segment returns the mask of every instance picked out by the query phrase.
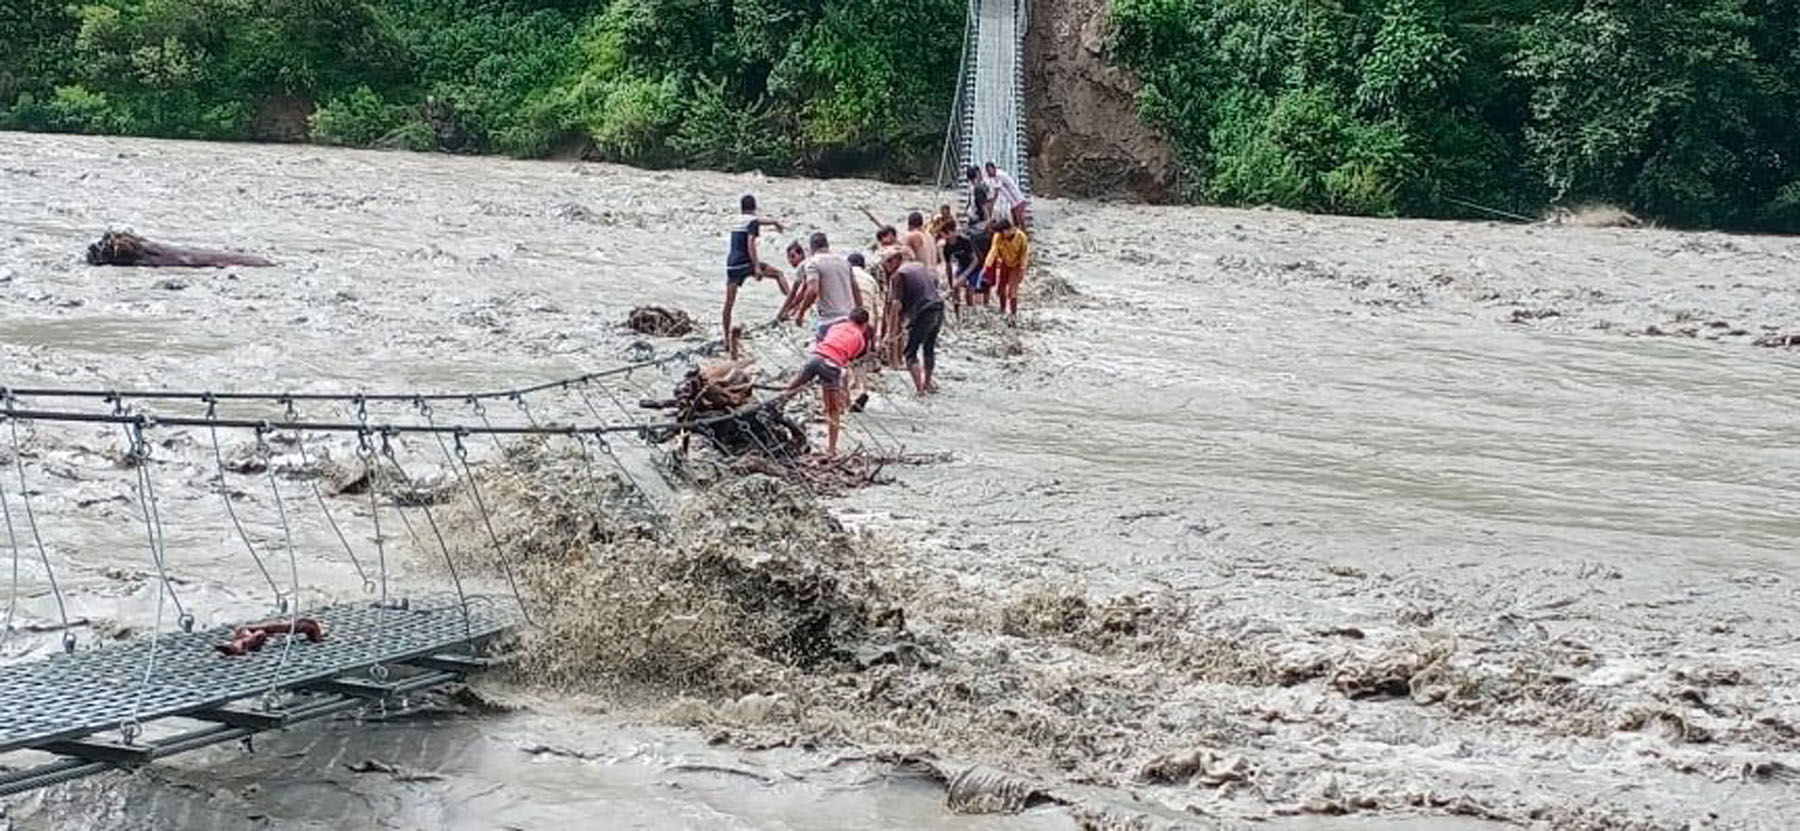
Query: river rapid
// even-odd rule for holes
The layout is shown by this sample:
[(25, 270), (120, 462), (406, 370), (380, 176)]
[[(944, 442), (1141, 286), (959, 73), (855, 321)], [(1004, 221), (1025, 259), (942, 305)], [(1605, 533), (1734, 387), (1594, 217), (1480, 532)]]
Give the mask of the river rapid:
[[(854, 442), (945, 456), (888, 471), (897, 481), (827, 500), (829, 511), (874, 551), (860, 568), (898, 604), (934, 662), (845, 674), (846, 703), (830, 703), (827, 681), (621, 697), (507, 679), (478, 687), (507, 713), (340, 721), (261, 738), (255, 755), (224, 747), (10, 801), (14, 828), (1153, 828), (1783, 828), (1800, 803), (1800, 520), (1791, 504), (1800, 487), (1799, 349), (1755, 346), (1765, 335), (1800, 332), (1800, 240), (1654, 230), (1352, 219), (1273, 212), (1046, 201), (1037, 204), (1036, 262), (1017, 332), (975, 313), (946, 331), (938, 396), (920, 402), (890, 376), (849, 434)], [(745, 191), (790, 225), (763, 252), (816, 229), (861, 248), (872, 230), (859, 207), (893, 219), (952, 199), (950, 193), (878, 184), (294, 147), (0, 134), (0, 386), (29, 387), (446, 391), (507, 388), (629, 362), (640, 338), (620, 324), (642, 302), (685, 308), (716, 336), (724, 229)], [(153, 627), (158, 594), (116, 428), (31, 425), (20, 448), (56, 576), (83, 645)], [(205, 433), (165, 429), (152, 450), (173, 575), (203, 627), (268, 614), (270, 589), (246, 559), (213, 493)], [(88, 268), (80, 254), (103, 230), (127, 228), (162, 242), (260, 252), (279, 266), (212, 270)], [(363, 599), (363, 580), (316, 512), (292, 516), (304, 604)], [(906, 757), (953, 771), (980, 764), (1036, 784), (1024, 811), (973, 813)], [(395, 586), (442, 588), (429, 553), (396, 538), (389, 566)], [(22, 623), (58, 620), (46, 574), (27, 556), (19, 584)], [(282, 534), (248, 477), (234, 485), (253, 538), (275, 550)], [(784, 332), (752, 340), (765, 371), (793, 367), (800, 335)], [(58, 648), (60, 633), (18, 631), (4, 657), (22, 661)], [(739, 319), (765, 322), (781, 299), (768, 283), (746, 287)], [(665, 395), (673, 379), (652, 371), (627, 382), (626, 392)], [(346, 766), (374, 758), (418, 775), (351, 773)], [(358, 545), (371, 536), (361, 504), (343, 504)], [(809, 712), (770, 715), (757, 701), (809, 700)]]

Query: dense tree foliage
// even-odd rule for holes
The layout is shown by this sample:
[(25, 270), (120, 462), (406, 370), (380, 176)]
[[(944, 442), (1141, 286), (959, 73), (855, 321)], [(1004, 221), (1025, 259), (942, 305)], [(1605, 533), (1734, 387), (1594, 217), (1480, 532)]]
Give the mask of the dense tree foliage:
[(1800, 31), (1800, 4), (1779, 0), (1114, 0), (1114, 55), (1141, 78), (1140, 111), (1174, 139), (1189, 196), (1210, 201), (1256, 203), (1369, 214), (1462, 215), (1484, 208), (1532, 214), (1551, 202), (1612, 201), (1673, 223), (1800, 230)]
[(888, 7), (861, 0), (71, 0), (0, 0), (0, 126), (197, 138), (246, 138), (267, 135), (280, 109), (299, 110), (310, 139), (334, 143), (533, 155), (579, 149), (598, 157), (644, 163), (813, 170), (902, 168), (933, 155), (954, 88), (965, 7), (956, 0), (914, 0)]
[[(210, 138), (300, 138), (340, 144), (532, 155), (569, 152), (642, 164), (810, 171), (906, 171), (933, 157), (956, 79), (964, 4), (958, 0), (138, 0), (0, 0), (0, 127)], [(1141, 78), (1141, 115), (1171, 136), (1186, 197), (1379, 215), (1538, 214), (1548, 205), (1605, 200), (1677, 224), (1800, 231), (1800, 2), (1777, 0), (1113, 0), (1113, 58)]]

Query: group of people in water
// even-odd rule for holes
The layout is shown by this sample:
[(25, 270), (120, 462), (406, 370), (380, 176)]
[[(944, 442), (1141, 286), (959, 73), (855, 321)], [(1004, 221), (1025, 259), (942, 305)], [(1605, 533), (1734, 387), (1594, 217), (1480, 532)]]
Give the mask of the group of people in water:
[(869, 249), (845, 254), (834, 250), (826, 233), (812, 233), (804, 245), (796, 239), (784, 251), (794, 279), (764, 259), (759, 245), (764, 227), (786, 232), (782, 221), (761, 215), (754, 195), (742, 196), (739, 215), (730, 228), (722, 321), (730, 355), (738, 357), (740, 336), (732, 323), (738, 292), (749, 280), (773, 280), (786, 298), (776, 320), (811, 327), (812, 347), (808, 359), (780, 396), (792, 397), (817, 381), (822, 393), (828, 429), (827, 456), (836, 456), (843, 414), (866, 404), (866, 390), (852, 402), (850, 391), (863, 388), (868, 368), (906, 366), (918, 396), (934, 394), (937, 345), (948, 310), (960, 319), (966, 306), (987, 306), (992, 297), (1009, 324), (1017, 325), (1018, 294), (1030, 261), (1028, 198), (1010, 175), (990, 161), (984, 168), (969, 166), (965, 171), (969, 195), (960, 219), (947, 203), (931, 216), (915, 211), (906, 218), (904, 232), (864, 210), (877, 229)]

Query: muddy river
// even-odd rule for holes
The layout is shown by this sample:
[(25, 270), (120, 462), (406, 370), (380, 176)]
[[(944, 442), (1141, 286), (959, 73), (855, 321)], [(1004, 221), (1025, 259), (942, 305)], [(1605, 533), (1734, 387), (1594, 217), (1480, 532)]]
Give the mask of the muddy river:
[[(934, 463), (890, 468), (893, 482), (825, 500), (864, 554), (856, 572), (906, 613), (907, 633), (932, 660), (825, 674), (789, 671), (618, 695), (514, 677), (475, 685), (507, 713), (345, 719), (210, 751), (10, 800), (5, 814), (15, 828), (1162, 828), (1785, 828), (1800, 799), (1800, 421), (1792, 404), (1800, 351), (1756, 342), (1800, 330), (1800, 240), (1647, 230), (1351, 219), (1246, 211), (1051, 202), (1038, 205), (1037, 263), (1016, 332), (975, 311), (946, 332), (938, 396), (920, 402), (889, 376), (849, 433), (862, 446), (937, 455)], [(927, 189), (589, 165), (277, 147), (0, 134), (0, 386), (429, 392), (507, 388), (629, 362), (645, 339), (620, 325), (640, 302), (685, 308), (716, 336), (722, 233), (744, 191), (789, 223), (763, 250), (817, 229), (859, 248), (873, 230), (858, 208), (894, 219), (950, 198)], [(81, 647), (156, 627), (158, 591), (118, 427), (35, 424), (0, 435), (0, 461), (21, 457), (27, 482), (0, 477), (15, 512), (27, 490)], [(265, 616), (273, 598), (221, 509), (205, 431), (153, 430), (151, 469), (179, 596), (204, 627)], [(372, 536), (366, 503), (344, 497), (335, 509), (363, 560), (350, 562), (298, 474), (284, 477), (303, 605), (364, 599)], [(89, 268), (80, 254), (103, 230), (127, 228), (160, 241), (261, 252), (279, 266), (190, 271)], [(22, 541), (9, 662), (59, 649), (57, 600), (34, 548)], [(948, 798), (940, 781), (975, 765), (1024, 781), (1036, 796), (998, 810)], [(258, 477), (227, 477), (250, 536), (285, 574), (288, 546)], [(442, 590), (444, 573), (401, 535), (386, 564), (396, 592)], [(758, 334), (750, 348), (770, 375), (797, 363), (798, 333)], [(767, 283), (747, 287), (739, 315), (753, 324), (772, 318), (781, 298)], [(619, 383), (620, 396), (666, 395), (673, 378), (656, 370)], [(536, 415), (581, 418), (580, 403), (561, 395)], [(323, 435), (308, 440), (315, 456), (349, 451)], [(276, 466), (305, 467), (292, 446), (276, 445)], [(226, 456), (247, 450), (241, 430), (223, 438)], [(342, 408), (308, 405), (306, 417), (346, 417)], [(370, 759), (406, 773), (351, 773)], [(418, 445), (420, 475), (443, 471)]]

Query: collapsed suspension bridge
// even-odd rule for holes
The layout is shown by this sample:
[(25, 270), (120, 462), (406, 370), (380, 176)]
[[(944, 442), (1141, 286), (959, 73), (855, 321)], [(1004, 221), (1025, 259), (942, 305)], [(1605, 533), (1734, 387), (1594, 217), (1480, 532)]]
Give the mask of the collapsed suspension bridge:
[[(322, 718), (347, 713), (448, 683), (491, 664), (494, 645), (532, 618), (511, 558), (490, 517), (469, 454), (471, 442), (527, 438), (568, 443), (599, 482), (602, 468), (623, 484), (621, 504), (595, 505), (594, 510), (634, 512), (664, 534), (672, 490), (689, 463), (661, 446), (671, 434), (712, 441), (711, 425), (765, 414), (767, 401), (722, 416), (655, 423), (642, 420), (628, 406), (623, 380), (716, 353), (718, 342), (614, 368), (517, 388), (473, 393), (383, 393), (135, 391), (0, 387), (0, 452), (11, 458), (0, 472), (0, 515), (12, 557), (10, 589), (0, 648), (17, 632), (22, 564), (35, 561), (53, 602), (64, 653), (0, 668), (0, 797), (41, 788)], [(46, 542), (25, 457), (35, 431), (81, 425), (117, 428), (155, 590), (155, 621), (146, 638), (82, 648)], [(196, 611), (183, 599), (168, 558), (168, 539), (156, 492), (158, 449), (181, 431), (197, 431), (222, 513), (250, 571), (267, 592), (269, 613), (262, 624), (196, 629)], [(970, 0), (961, 71), (938, 177), (943, 185), (961, 183), (961, 167), (995, 162), (1029, 192), (1025, 124), (1024, 44), (1027, 0)], [(509, 591), (501, 597), (468, 592), (433, 502), (408, 471), (424, 455), (475, 507)], [(370, 599), (305, 608), (294, 524), (301, 510), (317, 510)], [(348, 504), (323, 492), (308, 442), (338, 436), (361, 466), (371, 564), (337, 516)], [(416, 552), (441, 555), (454, 595), (410, 598), (392, 584), (382, 516), (395, 519)], [(258, 545), (235, 501), (230, 475), (258, 478), (267, 493), (280, 542)], [(255, 465), (228, 463), (220, 434), (251, 438)], [(274, 444), (294, 448), (301, 472), (278, 476)], [(761, 444), (760, 451), (779, 464), (798, 465), (789, 448)], [(511, 406), (517, 418), (496, 425), (487, 405)], [(884, 443), (859, 422), (872, 445)], [(329, 418), (302, 416), (329, 407)]]
[[(715, 424), (760, 416), (775, 408), (767, 401), (711, 418), (650, 422), (632, 411), (626, 382), (642, 370), (665, 382), (670, 368), (692, 365), (721, 347), (715, 342), (620, 367), (513, 389), (468, 393), (322, 393), (0, 388), (0, 500), (0, 517), (11, 554), (11, 584), (0, 648), (16, 634), (22, 563), (42, 571), (58, 620), (40, 628), (62, 632), (62, 653), (0, 668), (0, 797), (229, 741), (367, 707), (451, 682), (491, 664), (495, 645), (532, 617), (513, 560), (491, 519), (470, 450), (477, 441), (491, 442), (503, 458), (507, 439), (560, 442), (586, 463), (595, 511), (638, 516), (653, 533), (667, 533), (669, 491), (692, 471), (659, 440), (673, 435), (711, 437)], [(155, 591), (155, 621), (146, 636), (84, 648), (56, 571), (26, 458), (49, 430), (83, 427), (117, 430), (137, 523)], [(166, 518), (157, 498), (158, 466), (203, 466), (247, 574), (267, 591), (268, 615), (261, 624), (196, 629), (196, 613), (169, 558)], [(296, 526), (303, 511), (323, 521), (330, 547), (342, 552), (369, 597), (365, 602), (305, 606)], [(476, 507), (478, 532), (510, 589), (497, 596), (467, 591), (440, 510), (446, 491), (462, 495)], [(414, 552), (442, 558), (454, 595), (409, 598), (393, 581), (384, 527), (410, 538)], [(307, 445), (334, 438), (361, 470), (361, 485), (328, 495), (318, 482), (330, 446), (315, 454)], [(230, 482), (234, 474), (270, 497), (261, 520), (279, 530), (278, 540), (259, 545)], [(223, 434), (252, 444), (251, 463), (226, 455)], [(778, 464), (798, 465), (788, 448), (765, 445), (760, 449)], [(278, 472), (275, 445), (290, 449), (298, 468)], [(197, 458), (167, 458), (185, 444), (176, 438), (192, 439)], [(352, 512), (368, 523), (367, 536), (348, 529)], [(428, 463), (438, 471), (440, 488), (418, 473)], [(513, 413), (498, 424), (489, 406)]]

